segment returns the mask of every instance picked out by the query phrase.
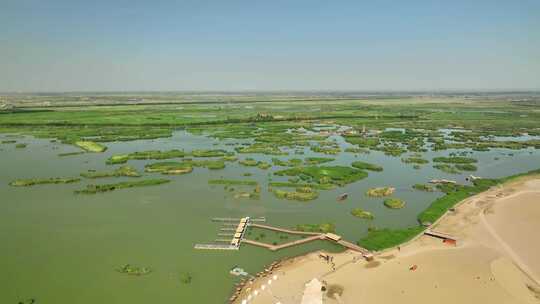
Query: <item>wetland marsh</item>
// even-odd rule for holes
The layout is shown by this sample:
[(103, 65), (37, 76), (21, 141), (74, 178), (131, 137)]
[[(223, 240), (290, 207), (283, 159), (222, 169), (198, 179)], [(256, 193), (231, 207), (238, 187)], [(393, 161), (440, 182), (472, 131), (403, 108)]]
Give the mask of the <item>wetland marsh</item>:
[[(266, 217), (268, 224), (305, 231), (334, 232), (369, 249), (382, 249), (421, 231), (420, 223), (433, 221), (461, 198), (492, 185), (488, 178), (499, 178), (540, 168), (540, 116), (536, 107), (484, 101), (470, 103), (435, 100), (424, 102), (399, 99), (394, 100), (338, 100), (321, 105), (316, 102), (287, 102), (168, 105), (151, 107), (121, 105), (106, 109), (111, 115), (102, 116), (103, 107), (55, 108), (42, 112), (27, 112), (23, 106), (20, 112), (0, 114), (0, 190), (2, 197), (0, 220), (0, 242), (9, 245), (0, 254), (0, 265), (6, 274), (0, 276), (0, 282), (6, 291), (0, 294), (0, 302), (16, 303), (22, 299), (35, 298), (40, 303), (61, 303), (68, 299), (77, 303), (125, 303), (176, 302), (225, 303), (236, 279), (228, 274), (235, 264), (253, 274), (274, 260), (319, 249), (339, 251), (341, 247), (321, 241), (274, 252), (245, 245), (233, 252), (193, 250), (194, 243), (213, 242), (219, 227), (211, 217)], [(287, 241), (283, 235), (253, 230), (250, 236), (278, 244)], [(428, 184), (431, 179), (456, 180), (457, 186), (436, 186)], [(483, 178), (472, 184), (468, 179), (470, 173)], [(18, 141), (28, 145), (24, 150), (16, 148)], [(179, 278), (189, 275), (189, 285)], [(77, 191), (94, 195), (75, 195)], [(347, 200), (336, 199), (345, 193)], [(121, 273), (146, 274), (130, 276)]]

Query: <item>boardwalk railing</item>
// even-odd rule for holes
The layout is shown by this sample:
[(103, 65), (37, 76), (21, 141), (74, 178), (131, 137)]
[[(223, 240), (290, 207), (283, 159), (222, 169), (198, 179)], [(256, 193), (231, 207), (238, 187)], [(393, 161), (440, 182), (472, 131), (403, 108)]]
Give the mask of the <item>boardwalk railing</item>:
[(251, 228), (252, 227), (256, 227), (258, 228), (271, 230), (281, 232), (292, 234), (303, 235), (319, 235), (322, 233), (312, 232), (308, 232), (292, 230), (277, 227), (265, 225), (260, 224), (250, 223)]

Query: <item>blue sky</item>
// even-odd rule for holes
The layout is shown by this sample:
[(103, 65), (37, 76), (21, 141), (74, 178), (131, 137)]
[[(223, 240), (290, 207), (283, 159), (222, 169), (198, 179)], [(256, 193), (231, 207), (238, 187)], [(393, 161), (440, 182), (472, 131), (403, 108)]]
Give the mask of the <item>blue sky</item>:
[(540, 1), (459, 1), (293, 1), (233, 1), (156, 1), (0, 0), (0, 91), (94, 91), (149, 90), (385, 90), (498, 89), (540, 89)]

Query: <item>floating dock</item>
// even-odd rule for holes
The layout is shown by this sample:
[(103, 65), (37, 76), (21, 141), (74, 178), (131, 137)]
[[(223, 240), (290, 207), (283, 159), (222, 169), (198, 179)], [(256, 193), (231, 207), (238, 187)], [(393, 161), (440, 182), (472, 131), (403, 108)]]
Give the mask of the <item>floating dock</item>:
[[(219, 217), (216, 217), (212, 218), (213, 223), (214, 222), (238, 222), (243, 218), (229, 218)], [(263, 217), (259, 217), (261, 218), (250, 218), (250, 222), (265, 222), (267, 218)]]
[[(238, 250), (244, 236), (247, 227), (250, 223), (250, 217), (245, 217), (243, 218), (213, 218), (212, 221), (217, 222), (222, 222), (222, 226), (219, 230), (218, 237), (231, 237), (229, 238), (221, 238), (215, 239), (213, 244), (197, 244), (193, 247), (196, 249), (213, 250)], [(259, 218), (258, 221), (265, 221), (265, 218)], [(224, 244), (218, 244), (221, 243), (228, 243), (228, 245)]]
[(196, 249), (211, 250), (238, 250), (239, 248), (240, 247), (230, 245), (218, 244), (196, 244), (194, 248)]

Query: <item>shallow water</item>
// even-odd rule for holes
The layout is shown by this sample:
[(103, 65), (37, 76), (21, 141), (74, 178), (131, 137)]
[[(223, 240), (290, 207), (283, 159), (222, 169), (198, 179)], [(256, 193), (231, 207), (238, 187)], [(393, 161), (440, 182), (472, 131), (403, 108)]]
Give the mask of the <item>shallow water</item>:
[[(338, 233), (353, 242), (365, 235), (369, 224), (378, 227), (403, 227), (416, 224), (416, 215), (441, 194), (421, 192), (411, 189), (411, 185), (425, 182), (433, 178), (447, 178), (463, 182), (468, 174), (450, 175), (434, 169), (428, 164), (417, 170), (401, 162), (399, 157), (390, 157), (378, 152), (363, 154), (342, 153), (332, 162), (324, 165), (349, 165), (352, 161), (361, 160), (383, 165), (384, 172), (369, 172), (368, 178), (339, 189), (321, 192), (317, 200), (309, 202), (279, 200), (266, 190), (269, 176), (275, 181), (288, 179), (269, 174), (276, 169), (265, 170), (228, 163), (224, 170), (211, 171), (196, 167), (193, 173), (179, 176), (166, 176), (173, 182), (160, 186), (119, 190), (114, 192), (94, 195), (74, 195), (73, 191), (84, 187), (85, 183), (103, 183), (116, 182), (130, 178), (106, 178), (65, 185), (44, 185), (17, 188), (8, 186), (9, 181), (19, 178), (46, 177), (74, 177), (89, 169), (110, 170), (116, 166), (106, 166), (105, 160), (113, 154), (145, 150), (192, 149), (234, 149), (224, 143), (243, 142), (239, 140), (220, 141), (179, 131), (170, 138), (145, 141), (110, 143), (105, 153), (57, 157), (58, 153), (78, 151), (74, 147), (31, 137), (17, 138), (18, 142), (29, 143), (27, 149), (16, 149), (14, 144), (0, 144), (0, 242), (3, 246), (0, 255), (0, 303), (13, 303), (33, 297), (41, 303), (225, 303), (235, 280), (228, 272), (235, 264), (250, 272), (256, 272), (274, 259), (299, 254), (319, 248), (340, 250), (327, 242), (318, 242), (274, 253), (244, 244), (239, 251), (226, 252), (193, 250), (194, 243), (212, 242), (220, 225), (210, 222), (211, 217), (266, 216), (268, 224), (289, 227), (304, 223), (334, 222)], [(479, 160), (476, 176), (499, 177), (535, 169), (540, 166), (540, 150), (494, 150), (487, 152), (473, 152), (471, 156)], [(222, 177), (258, 180), (262, 186), (261, 200), (235, 199), (219, 185), (211, 186), (206, 181)], [(400, 210), (390, 210), (383, 206), (381, 198), (369, 198), (364, 195), (367, 188), (386, 185), (396, 187), (395, 196), (405, 200), (408, 206)], [(133, 277), (117, 273), (114, 269), (126, 263), (153, 268), (154, 272), (147, 276)], [(371, 212), (377, 217), (371, 222), (353, 217), (349, 211), (357, 206)], [(181, 285), (179, 277), (180, 272), (190, 272), (194, 276), (191, 284)], [(454, 150), (423, 153), (426, 159), (447, 155)], [(239, 154), (240, 159), (248, 157), (271, 162), (272, 156)], [(291, 155), (282, 159), (323, 155), (306, 150), (304, 155)], [(154, 161), (132, 161), (128, 162), (142, 171), (145, 164)], [(350, 197), (344, 202), (336, 202), (337, 195), (348, 192)], [(349, 145), (339, 137), (334, 137), (344, 147)], [(158, 174), (146, 174), (147, 177), (163, 177)], [(251, 172), (253, 176), (243, 177), (244, 172)], [(9, 139), (0, 134), (0, 140)]]

